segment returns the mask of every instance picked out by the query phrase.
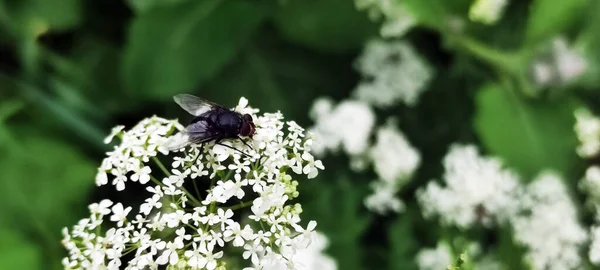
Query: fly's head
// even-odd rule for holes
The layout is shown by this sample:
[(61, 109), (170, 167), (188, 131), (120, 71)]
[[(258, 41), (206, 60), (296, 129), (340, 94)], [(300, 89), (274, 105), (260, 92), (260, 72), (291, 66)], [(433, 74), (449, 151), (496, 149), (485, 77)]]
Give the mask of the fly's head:
[(255, 124), (253, 123), (253, 119), (251, 115), (245, 113), (242, 117), (242, 124), (240, 130), (240, 135), (243, 136), (247, 136), (251, 138), (254, 134), (255, 130)]

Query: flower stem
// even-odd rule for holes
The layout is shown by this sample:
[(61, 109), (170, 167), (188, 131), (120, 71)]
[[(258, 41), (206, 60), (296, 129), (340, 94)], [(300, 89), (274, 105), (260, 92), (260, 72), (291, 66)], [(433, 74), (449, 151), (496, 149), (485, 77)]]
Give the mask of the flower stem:
[(170, 176), (171, 174), (167, 169), (157, 157), (154, 156), (150, 158), (155, 162), (155, 163), (163, 172), (166, 176)]
[[(182, 185), (181, 189), (194, 204), (196, 206), (202, 205), (201, 204), (201, 202), (194, 196), (184, 187)], [(166, 168), (157, 157), (152, 157), (151, 158), (163, 172), (167, 177), (171, 175)], [(151, 179), (155, 182), (162, 186), (163, 185), (165, 185), (159, 181), (154, 177), (151, 174)]]
[(247, 202), (243, 202), (237, 205), (226, 208), (233, 211), (243, 208), (244, 208), (248, 206), (252, 205), (253, 201), (245, 201)]

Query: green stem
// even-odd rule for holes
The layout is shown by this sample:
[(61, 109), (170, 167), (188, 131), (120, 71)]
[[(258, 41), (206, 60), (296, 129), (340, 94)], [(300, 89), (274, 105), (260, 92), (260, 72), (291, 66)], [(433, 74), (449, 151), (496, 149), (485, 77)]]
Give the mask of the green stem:
[(449, 37), (449, 40), (460, 48), (483, 61), (497, 68), (514, 76), (516, 76), (522, 73), (522, 64), (524, 60), (521, 54), (509, 52), (500, 51), (490, 47), (483, 43), (471, 38), (463, 36), (458, 37)]
[(150, 175), (151, 180), (155, 183), (160, 186), (164, 186), (164, 184), (152, 175)]
[(245, 201), (247, 202), (243, 202), (237, 205), (226, 208), (233, 211), (243, 208), (244, 208), (248, 206), (252, 205), (253, 201)]
[(171, 176), (171, 174), (158, 158), (156, 156), (152, 156), (151, 158), (153, 161), (162, 171), (167, 177)]
[[(150, 158), (153, 160), (153, 161), (161, 170), (167, 177), (171, 176), (171, 175), (167, 169), (157, 157), (154, 156)], [(193, 203), (196, 207), (197, 206), (201, 205), (201, 202), (190, 193), (185, 187), (181, 186), (180, 188), (187, 196)], [(154, 177), (151, 177), (151, 178), (156, 180), (157, 181)]]

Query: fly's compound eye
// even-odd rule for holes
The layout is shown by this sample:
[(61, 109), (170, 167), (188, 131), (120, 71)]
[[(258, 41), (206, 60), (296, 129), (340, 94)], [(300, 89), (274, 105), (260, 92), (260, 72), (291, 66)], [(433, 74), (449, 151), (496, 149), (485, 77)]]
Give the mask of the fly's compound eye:
[(243, 116), (243, 120), (246, 122), (248, 122), (252, 123), (253, 121), (253, 120), (252, 116), (248, 114), (244, 114)]
[(241, 127), (240, 131), (240, 135), (243, 136), (252, 136), (254, 132), (254, 128), (250, 123), (244, 122)]

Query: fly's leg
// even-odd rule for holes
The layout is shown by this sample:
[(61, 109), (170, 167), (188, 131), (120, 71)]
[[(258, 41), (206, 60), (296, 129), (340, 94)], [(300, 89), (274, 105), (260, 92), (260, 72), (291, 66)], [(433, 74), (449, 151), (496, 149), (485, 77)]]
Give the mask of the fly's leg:
[(196, 162), (199, 158), (202, 153), (202, 151), (204, 147), (205, 143), (203, 141), (200, 145), (199, 149), (201, 150), (198, 153), (198, 154), (192, 163), (193, 164), (197, 163)]
[(241, 141), (248, 147), (252, 150), (254, 150), (251, 146), (244, 141), (240, 136), (237, 136), (237, 138)]
[(249, 158), (251, 158), (251, 156), (238, 149), (235, 148), (228, 145), (226, 145), (219, 142), (222, 140), (218, 140), (214, 142), (216, 143), (214, 144), (226, 147), (234, 150), (237, 151), (242, 154)]

